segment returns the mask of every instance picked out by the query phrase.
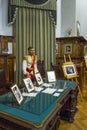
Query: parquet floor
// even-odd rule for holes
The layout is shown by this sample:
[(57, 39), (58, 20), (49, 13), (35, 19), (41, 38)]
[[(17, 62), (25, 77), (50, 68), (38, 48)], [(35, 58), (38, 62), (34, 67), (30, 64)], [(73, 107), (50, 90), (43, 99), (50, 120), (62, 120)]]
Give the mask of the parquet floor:
[(72, 123), (70, 123), (66, 121), (61, 120), (60, 122), (60, 126), (59, 126), (58, 130), (87, 130), (87, 82), (85, 82), (85, 87), (82, 88), (84, 88), (82, 93), (83, 97), (83, 102), (82, 100), (81, 102), (80, 95), (78, 95), (78, 102), (77, 106), (78, 110), (75, 115), (74, 120), (74, 122)]

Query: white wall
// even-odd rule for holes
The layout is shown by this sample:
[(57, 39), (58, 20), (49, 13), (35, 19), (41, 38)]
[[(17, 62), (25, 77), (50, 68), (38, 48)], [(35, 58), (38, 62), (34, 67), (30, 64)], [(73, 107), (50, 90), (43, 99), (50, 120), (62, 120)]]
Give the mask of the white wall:
[(9, 27), (8, 22), (8, 0), (0, 0), (0, 35), (6, 35), (11, 36), (12, 34), (12, 26), (10, 25)]
[[(87, 0), (57, 0), (57, 20), (56, 33), (56, 37), (61, 37), (66, 36), (66, 32), (69, 26), (70, 27), (72, 28), (72, 36), (75, 36), (76, 34), (76, 21), (79, 20), (81, 26), (80, 35), (84, 36), (87, 40), (87, 12), (86, 14), (87, 10)], [(10, 25), (8, 25), (8, 0), (0, 0), (0, 35), (12, 35), (12, 26)]]
[[(68, 27), (71, 27), (72, 29), (72, 34), (70, 35), (75, 36), (77, 35), (77, 29), (76, 25), (77, 19), (80, 23), (80, 34), (82, 37), (83, 35), (86, 40), (87, 38), (87, 12), (86, 14), (87, 10), (87, 0), (58, 0), (56, 1), (61, 1), (61, 8), (57, 8), (58, 15), (57, 16), (57, 20), (59, 20), (59, 22), (57, 22), (56, 37), (60, 37), (61, 35), (61, 37), (66, 36), (66, 31)], [(60, 3), (58, 2), (57, 2), (58, 4)], [(59, 11), (61, 13), (59, 14)], [(61, 15), (62, 16), (58, 16), (60, 15)], [(60, 23), (61, 20), (61, 25)], [(59, 29), (60, 28), (62, 29)]]
[(78, 20), (80, 23), (80, 35), (84, 36), (86, 40), (87, 38), (87, 0), (76, 0), (76, 22)]
[(61, 37), (61, 0), (57, 0), (57, 19), (56, 32), (56, 37)]
[(67, 30), (69, 27), (72, 28), (72, 33), (71, 34), (72, 36), (75, 35), (75, 11), (76, 13), (75, 6), (76, 5), (75, 2), (77, 0), (61, 0), (61, 36), (67, 36)]

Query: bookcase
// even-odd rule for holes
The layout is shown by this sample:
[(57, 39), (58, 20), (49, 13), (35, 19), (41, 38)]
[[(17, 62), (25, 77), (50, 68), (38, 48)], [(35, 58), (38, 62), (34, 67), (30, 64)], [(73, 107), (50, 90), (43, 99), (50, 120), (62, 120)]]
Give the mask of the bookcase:
[(15, 60), (16, 56), (15, 58), (16, 54), (16, 45), (15, 40), (13, 36), (8, 36), (0, 35), (0, 68), (4, 68), (5, 72), (5, 78), (6, 82), (14, 81), (14, 66)]

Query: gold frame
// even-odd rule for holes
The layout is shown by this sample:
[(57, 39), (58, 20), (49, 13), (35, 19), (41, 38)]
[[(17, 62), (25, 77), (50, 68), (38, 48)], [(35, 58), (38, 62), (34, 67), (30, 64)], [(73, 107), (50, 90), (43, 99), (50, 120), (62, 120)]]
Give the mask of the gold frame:
[(38, 85), (42, 85), (43, 84), (43, 80), (40, 73), (39, 72), (35, 74), (36, 82), (37, 80)]
[(84, 55), (84, 57), (86, 68), (87, 66), (87, 55)]
[(12, 86), (11, 89), (12, 92), (16, 100), (19, 105), (22, 103), (23, 99), (24, 99), (20, 90), (17, 85), (18, 84), (16, 84)]
[(76, 78), (77, 76), (77, 70), (75, 64), (72, 62), (66, 62), (64, 63), (63, 63), (62, 67), (64, 74), (64, 75), (67, 79)]
[(52, 82), (56, 82), (56, 78), (55, 71), (48, 71), (47, 74), (48, 81), (49, 83)]
[(24, 78), (23, 81), (28, 92), (30, 92), (34, 90), (35, 89), (31, 79), (29, 78)]

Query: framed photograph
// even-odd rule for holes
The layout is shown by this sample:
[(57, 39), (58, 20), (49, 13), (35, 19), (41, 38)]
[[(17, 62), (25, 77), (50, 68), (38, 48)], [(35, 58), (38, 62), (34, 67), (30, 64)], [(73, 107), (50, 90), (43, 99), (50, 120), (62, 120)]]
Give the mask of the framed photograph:
[(64, 44), (64, 54), (72, 54), (72, 44)]
[(86, 68), (87, 66), (87, 55), (85, 55), (84, 57)]
[(30, 92), (34, 90), (34, 86), (31, 79), (30, 78), (26, 78), (24, 79), (23, 79), (25, 86), (28, 92)]
[(39, 85), (43, 84), (43, 80), (40, 73), (37, 73), (35, 74), (36, 80), (38, 84)]
[(56, 78), (55, 71), (48, 71), (47, 74), (48, 82), (55, 82), (56, 80)]
[(63, 67), (64, 76), (68, 79), (72, 78), (77, 77), (77, 70), (75, 64), (72, 63), (74, 62), (67, 62), (63, 64), (62, 69)]
[(84, 54), (87, 54), (87, 45), (85, 46), (84, 47)]
[(16, 100), (19, 105), (21, 104), (23, 100), (23, 96), (22, 96), (21, 92), (18, 87), (16, 83), (15, 86), (14, 84), (11, 88), (11, 90)]

